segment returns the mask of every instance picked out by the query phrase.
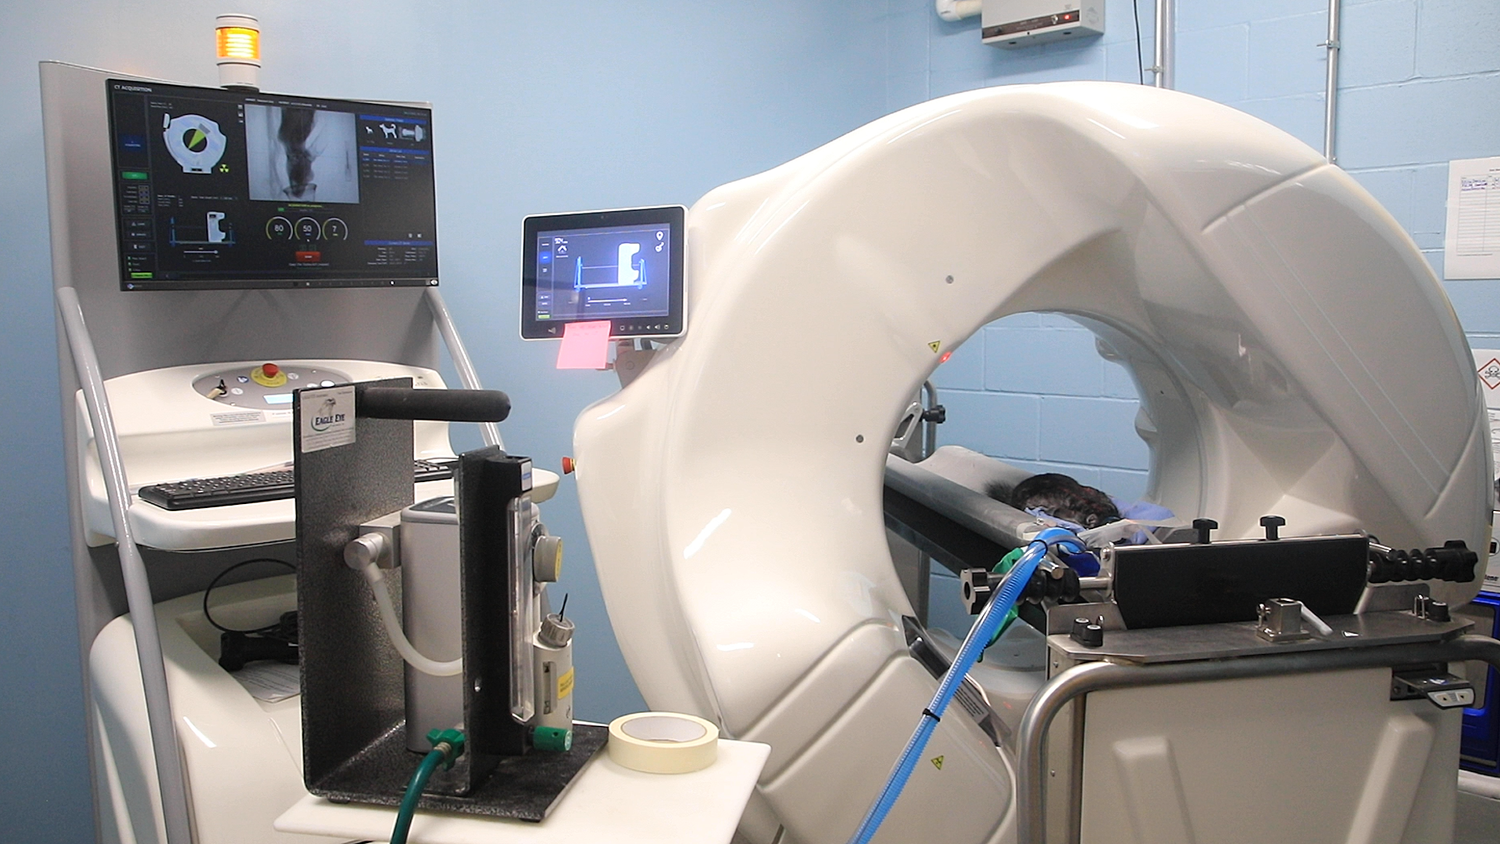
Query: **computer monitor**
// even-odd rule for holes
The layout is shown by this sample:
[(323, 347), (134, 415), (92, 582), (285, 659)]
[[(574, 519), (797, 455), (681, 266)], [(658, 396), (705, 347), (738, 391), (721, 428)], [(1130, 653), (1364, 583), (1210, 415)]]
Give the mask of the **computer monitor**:
[(685, 325), (684, 304), (685, 210), (682, 205), (605, 211), (531, 216), (524, 219), (521, 334), (525, 339), (560, 338), (569, 323), (610, 321), (610, 336), (618, 338), (672, 337), (681, 334)]
[(122, 291), (276, 287), (410, 286), (438, 284), (431, 110), (416, 105), (382, 104), (110, 79), (106, 81)]

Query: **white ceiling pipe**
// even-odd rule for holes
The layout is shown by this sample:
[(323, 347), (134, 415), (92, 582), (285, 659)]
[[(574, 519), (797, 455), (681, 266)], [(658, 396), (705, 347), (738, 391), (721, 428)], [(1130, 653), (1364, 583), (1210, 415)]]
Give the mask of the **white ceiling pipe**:
[(946, 21), (952, 22), (979, 15), (982, 10), (982, 0), (935, 0), (935, 8), (939, 17)]

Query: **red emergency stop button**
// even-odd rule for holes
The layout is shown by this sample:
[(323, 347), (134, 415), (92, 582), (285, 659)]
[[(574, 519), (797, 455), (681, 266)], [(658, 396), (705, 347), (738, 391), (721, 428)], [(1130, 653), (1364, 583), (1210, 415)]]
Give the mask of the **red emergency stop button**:
[(285, 386), (288, 381), (287, 375), (275, 363), (265, 363), (251, 371), (250, 380), (263, 387), (274, 388)]

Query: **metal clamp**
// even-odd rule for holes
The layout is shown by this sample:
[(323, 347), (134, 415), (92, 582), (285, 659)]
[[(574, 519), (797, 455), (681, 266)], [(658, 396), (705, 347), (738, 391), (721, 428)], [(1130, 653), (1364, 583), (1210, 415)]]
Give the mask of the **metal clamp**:
[(1279, 643), (1310, 638), (1311, 634), (1302, 627), (1303, 604), (1299, 601), (1287, 598), (1270, 598), (1258, 606), (1258, 622), (1256, 632), (1260, 638), (1273, 643)]

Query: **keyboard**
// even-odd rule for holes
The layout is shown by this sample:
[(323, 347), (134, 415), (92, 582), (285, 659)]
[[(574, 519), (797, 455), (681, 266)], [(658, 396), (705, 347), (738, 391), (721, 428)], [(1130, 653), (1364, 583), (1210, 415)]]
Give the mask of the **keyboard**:
[[(168, 510), (187, 510), (293, 498), (295, 491), (293, 470), (286, 469), (218, 477), (201, 478), (144, 486), (137, 493), (141, 500)], [(454, 460), (435, 460), (417, 459), (413, 463), (415, 481), (422, 482), (452, 478)]]

